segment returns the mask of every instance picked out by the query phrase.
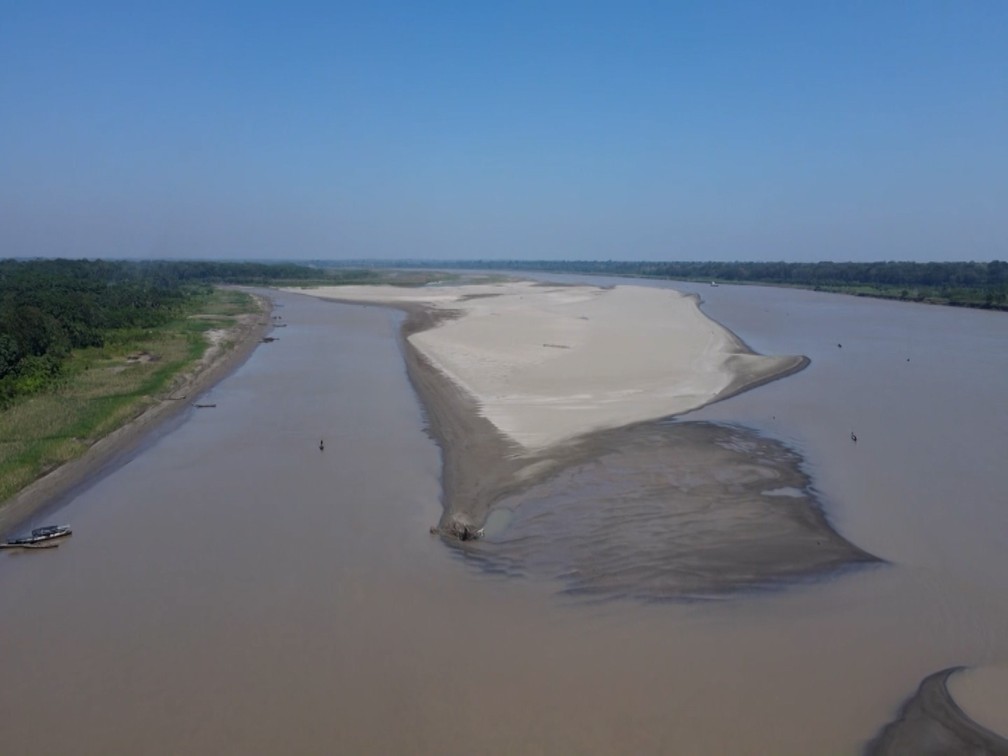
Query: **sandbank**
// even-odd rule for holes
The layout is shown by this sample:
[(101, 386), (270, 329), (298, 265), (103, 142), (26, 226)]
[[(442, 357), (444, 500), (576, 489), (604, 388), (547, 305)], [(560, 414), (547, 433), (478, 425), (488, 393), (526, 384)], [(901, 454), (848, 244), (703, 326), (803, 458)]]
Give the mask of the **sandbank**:
[[(747, 430), (669, 419), (724, 397), (800, 370), (809, 362), (803, 357), (764, 357), (753, 353), (734, 335), (701, 313), (698, 298), (667, 290), (629, 286), (607, 288), (510, 282), (408, 289), (392, 287), (333, 287), (301, 292), (342, 302), (387, 305), (407, 312), (400, 334), (407, 371), (425, 409), (428, 428), (442, 449), (442, 517), (436, 530), (487, 570), (559, 579), (571, 593), (650, 600), (707, 597), (879, 561), (843, 538), (830, 525), (795, 452)], [(482, 527), (484, 539), (467, 540)]]
[(641, 287), (550, 286), (526, 282), (409, 288), (386, 286), (324, 287), (303, 292), (314, 296), (408, 307), (424, 306), (444, 316), (438, 326), (413, 333), (407, 339), (433, 366), (473, 398), (479, 414), (525, 451), (538, 451), (592, 432), (683, 413), (805, 366), (802, 356), (770, 357), (754, 354), (735, 335), (700, 312), (698, 298), (671, 290)]
[(917, 691), (903, 706), (897, 718), (883, 729), (877, 738), (868, 744), (865, 752), (873, 756), (886, 756), (900, 754), (1008, 754), (1008, 740), (970, 718), (957, 703), (949, 689), (950, 678), (962, 676), (965, 682), (963, 686), (956, 685), (956, 696), (966, 694), (973, 702), (974, 698), (967, 690), (976, 685), (977, 704), (987, 696), (982, 708), (989, 708), (990, 700), (1003, 700), (1003, 688), (987, 689), (990, 682), (1004, 681), (1001, 675), (980, 675), (970, 680), (973, 670), (965, 671), (961, 668), (950, 668), (930, 675), (922, 681)]
[(253, 294), (260, 311), (239, 316), (230, 328), (207, 332), (208, 347), (199, 361), (187, 371), (177, 376), (165, 397), (130, 421), (97, 441), (81, 456), (58, 467), (35, 481), (0, 505), (0, 537), (6, 536), (35, 514), (57, 503), (71, 492), (124, 457), (161, 424), (191, 406), (191, 401), (227, 376), (248, 359), (271, 326), (269, 315), (272, 309), (272, 302), (264, 296)]
[(561, 286), (514, 282), (409, 288), (386, 286), (323, 287), (296, 292), (348, 303), (381, 304), (408, 312), (402, 331), (407, 371), (425, 407), (431, 432), (443, 450), (443, 514), (440, 527), (480, 527), (496, 503), (598, 453), (596, 442), (602, 432), (683, 413), (748, 388), (801, 369), (808, 361), (803, 357), (765, 357), (753, 354), (738, 338), (700, 312), (697, 298), (673, 291), (639, 287)]

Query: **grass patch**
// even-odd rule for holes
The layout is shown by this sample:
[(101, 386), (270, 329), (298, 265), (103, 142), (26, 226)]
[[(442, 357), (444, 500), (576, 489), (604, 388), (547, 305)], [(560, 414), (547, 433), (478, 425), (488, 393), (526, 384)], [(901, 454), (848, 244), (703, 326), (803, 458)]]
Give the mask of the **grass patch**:
[(206, 296), (197, 304), (199, 314), (204, 317), (221, 316), (229, 319), (234, 316), (256, 312), (258, 308), (253, 297), (245, 292), (229, 289), (214, 289), (212, 293)]
[(75, 350), (65, 364), (63, 374), (55, 387), (46, 392), (22, 398), (0, 413), (0, 502), (5, 500), (46, 472), (83, 454), (91, 445), (169, 395), (182, 373), (193, 367), (207, 349), (206, 331), (229, 327), (237, 316), (258, 309), (252, 297), (242, 292), (219, 289), (193, 300), (173, 321), (154, 329), (131, 329), (110, 333), (104, 346)]

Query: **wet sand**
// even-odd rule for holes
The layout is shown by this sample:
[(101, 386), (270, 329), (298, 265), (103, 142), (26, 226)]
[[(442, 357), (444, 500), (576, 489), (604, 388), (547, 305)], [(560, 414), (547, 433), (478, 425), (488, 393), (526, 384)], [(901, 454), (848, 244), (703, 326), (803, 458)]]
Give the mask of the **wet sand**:
[(547, 478), (502, 499), (491, 512), (483, 540), (458, 544), (469, 558), (490, 572), (555, 580), (564, 586), (563, 593), (597, 598), (653, 601), (718, 598), (734, 592), (769, 587), (879, 561), (839, 536), (828, 523), (796, 453), (780, 443), (739, 427), (697, 422), (662, 421), (597, 433), (584, 445), (582, 457), (561, 467)]
[[(166, 397), (127, 423), (97, 441), (81, 456), (49, 472), (0, 505), (0, 538), (6, 537), (34, 515), (56, 505), (77, 489), (88, 484), (127, 455), (160, 426), (191, 406), (194, 399), (231, 373), (247, 360), (270, 328), (271, 300), (260, 294), (255, 294), (259, 312), (239, 316), (234, 325), (212, 338), (204, 355), (193, 367), (175, 378)], [(230, 348), (225, 349), (220, 345), (225, 341), (230, 342)]]
[(906, 702), (896, 720), (884, 728), (880, 735), (867, 746), (866, 753), (872, 756), (963, 754), (984, 754), (999, 755), (1008, 754), (1008, 740), (982, 726), (969, 718), (955, 701), (949, 691), (950, 677), (965, 674), (960, 668), (951, 668), (933, 674), (924, 679), (916, 693)]
[[(968, 668), (961, 670), (948, 679), (946, 685), (948, 692), (967, 717), (978, 725), (992, 732), (1008, 734), (1008, 698), (1005, 694), (1008, 689), (1008, 665), (987, 664)], [(1002, 751), (1008, 754), (1008, 740), (1004, 740), (1001, 744)]]
[[(640, 420), (641, 415), (661, 418), (670, 407), (692, 409), (796, 372), (807, 364), (805, 357), (767, 358), (753, 354), (739, 339), (700, 314), (696, 298), (654, 297), (655, 291), (621, 287), (616, 292), (588, 287), (541, 289), (495, 285), (481, 298), (480, 287), (395, 291), (354, 287), (349, 302), (371, 297), (409, 313), (401, 331), (408, 374), (426, 410), (429, 429), (443, 451), (443, 512), (438, 529), (449, 537), (487, 527), (488, 539), (462, 547), (490, 571), (540, 575), (566, 581), (566, 591), (610, 597), (655, 600), (695, 598), (805, 577), (878, 560), (841, 537), (828, 522), (795, 453), (746, 429)], [(567, 333), (568, 349), (579, 341), (588, 347), (575, 353), (574, 371), (534, 359), (533, 376), (508, 370), (519, 341), (526, 356), (565, 324), (537, 317), (516, 328), (507, 320), (527, 318), (524, 301), (497, 306), (493, 299), (516, 295), (520, 298), (551, 297), (591, 313), (581, 334)], [(486, 378), (509, 372), (520, 405), (487, 412)], [(480, 297), (474, 332), (463, 330), (461, 351), (453, 339), (417, 338), (449, 326), (458, 332), (469, 314), (446, 306)], [(594, 401), (565, 404), (564, 391), (586, 392), (577, 375), (588, 374), (594, 395), (614, 396), (617, 413), (592, 414)], [(540, 408), (562, 407), (563, 431), (556, 433), (549, 413), (522, 414), (531, 392)], [(649, 316), (680, 332), (673, 343), (640, 322)], [(503, 418), (512, 432), (506, 434), (493, 419)], [(494, 532), (506, 521), (506, 533), (498, 539)], [(618, 294), (602, 305), (600, 293)], [(489, 312), (493, 322), (488, 333), (484, 317)], [(619, 400), (633, 392), (629, 406)], [(326, 299), (341, 290), (320, 292)]]

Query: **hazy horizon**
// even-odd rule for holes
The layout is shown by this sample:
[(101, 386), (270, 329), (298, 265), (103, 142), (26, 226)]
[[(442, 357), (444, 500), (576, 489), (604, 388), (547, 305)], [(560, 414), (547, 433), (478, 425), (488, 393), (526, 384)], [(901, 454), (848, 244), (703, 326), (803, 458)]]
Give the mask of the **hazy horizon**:
[(441, 260), (986, 261), (1008, 257), (1008, 97), (1008, 3), (769, 4), (553, 3), (485, 7), (462, 3), (299, 4), (271, 7), (184, 2), (160, 8), (68, 3), (8, 4), (0, 30), (0, 257), (324, 260)]

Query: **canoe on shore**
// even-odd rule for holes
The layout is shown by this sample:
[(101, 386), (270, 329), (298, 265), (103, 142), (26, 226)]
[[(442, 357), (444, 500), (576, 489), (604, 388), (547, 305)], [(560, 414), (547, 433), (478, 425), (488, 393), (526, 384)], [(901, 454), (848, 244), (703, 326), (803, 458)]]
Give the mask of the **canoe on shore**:
[(59, 544), (48, 544), (48, 542), (71, 535), (72, 531), (68, 525), (51, 525), (33, 529), (30, 535), (19, 538), (11, 539), (1, 545), (6, 548), (19, 547), (23, 548), (40, 547), (46, 545), (55, 546)]

